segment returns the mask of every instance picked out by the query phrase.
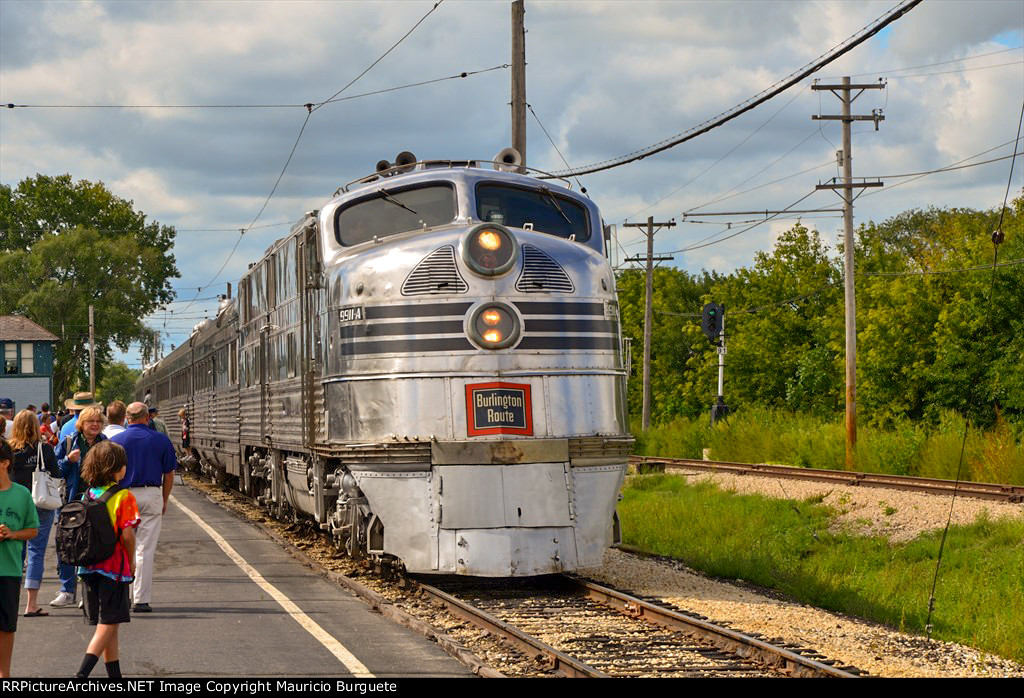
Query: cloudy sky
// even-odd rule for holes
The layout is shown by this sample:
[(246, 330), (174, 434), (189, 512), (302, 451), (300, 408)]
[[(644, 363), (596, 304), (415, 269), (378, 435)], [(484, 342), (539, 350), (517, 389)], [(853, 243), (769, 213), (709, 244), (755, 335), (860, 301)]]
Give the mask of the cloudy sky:
[[(420, 158), (489, 158), (510, 142), (510, 3), (446, 0), (386, 57), (338, 96), (349, 97), (308, 113), (302, 104), (323, 102), (360, 75), (431, 10), (433, 2), (238, 1), (138, 2), (0, 0), (0, 103), (32, 106), (0, 110), (0, 181), (11, 186), (38, 173), (101, 181), (159, 223), (176, 226), (179, 302), (151, 320), (170, 344), (180, 344), (193, 324), (217, 305), (213, 299), (305, 211), (321, 207), (338, 186), (369, 173), (377, 161), (410, 149)], [(674, 218), (680, 224), (656, 235), (656, 253), (675, 252), (725, 230), (725, 217), (698, 218), (698, 212), (784, 209), (839, 173), (835, 155), (841, 141), (838, 122), (811, 121), (814, 114), (839, 114), (839, 100), (829, 92), (811, 91), (813, 80), (887, 81), (887, 89), (864, 92), (854, 104), (854, 114), (885, 113), (877, 133), (871, 123), (854, 124), (854, 176), (883, 177), (887, 187), (868, 190), (856, 203), (856, 221), (881, 220), (908, 209), (932, 206), (989, 209), (1002, 203), (1011, 160), (918, 178), (896, 176), (1012, 155), (1024, 94), (1024, 4), (1018, 0), (927, 0), (883, 32), (761, 107), (672, 150), (580, 179), (609, 222), (619, 224), (619, 257), (644, 251), (640, 232), (621, 223)], [(866, 1), (554, 2), (526, 1), (528, 103), (527, 163), (534, 168), (563, 170), (614, 158), (675, 135), (730, 109), (804, 66), (888, 12), (898, 0)], [(744, 267), (796, 220), (779, 218), (718, 244), (675, 254), (674, 264), (691, 271)], [(843, 225), (838, 213), (803, 216), (833, 245)], [(253, 223), (272, 190), (304, 123), (306, 127), (275, 193), (229, 260), (241, 229)], [(795, 208), (838, 208), (839, 196), (821, 190)], [(368, 96), (359, 95), (462, 74), (470, 75)], [(1020, 192), (1024, 177), (1018, 160), (1012, 190)], [(753, 216), (735, 216), (733, 232)]]

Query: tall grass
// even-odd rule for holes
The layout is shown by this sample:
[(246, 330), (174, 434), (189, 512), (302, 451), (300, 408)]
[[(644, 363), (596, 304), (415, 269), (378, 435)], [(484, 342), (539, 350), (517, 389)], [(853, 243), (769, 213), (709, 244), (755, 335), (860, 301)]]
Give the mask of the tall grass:
[[(778, 590), (807, 603), (885, 623), (910, 632), (924, 633), (941, 532), (928, 533), (909, 543), (892, 545), (883, 537), (859, 537), (830, 533), (834, 512), (814, 500), (796, 501), (727, 493), (710, 484), (688, 485), (682, 477), (651, 475), (630, 478), (619, 506), (625, 542), (657, 554), (674, 557), (712, 575), (732, 579), (738, 578)], [(968, 644), (1022, 662), (1024, 653), (1024, 521), (979, 519), (973, 525), (952, 527), (946, 541), (932, 619), (934, 638)]]
[[(692, 419), (681, 417), (643, 433), (635, 424), (636, 452), (643, 455), (700, 459), (704, 449), (710, 449), (711, 458), (716, 460), (779, 463), (810, 468), (845, 469), (845, 429), (842, 424), (807, 415), (764, 408), (748, 408), (711, 427), (705, 418)], [(863, 427), (859, 429), (855, 454), (855, 469), (861, 471), (953, 479), (959, 471), (962, 480), (1024, 485), (1024, 431), (1002, 420), (989, 430), (968, 428), (964, 445), (964, 420), (950, 411), (942, 415), (937, 425), (905, 421), (890, 429)], [(962, 445), (964, 451), (963, 466), (959, 462)]]

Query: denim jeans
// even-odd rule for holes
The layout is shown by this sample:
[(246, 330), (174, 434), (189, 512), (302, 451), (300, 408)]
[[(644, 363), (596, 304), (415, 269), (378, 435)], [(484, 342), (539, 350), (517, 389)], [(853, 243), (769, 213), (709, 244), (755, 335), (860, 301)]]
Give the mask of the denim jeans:
[(51, 528), (56, 516), (56, 511), (37, 508), (39, 523), (37, 535), (26, 543), (27, 561), (25, 576), (25, 589), (39, 589), (43, 575), (44, 559)]
[[(76, 573), (77, 569), (75, 565), (71, 564), (67, 564), (62, 561), (58, 552), (57, 557), (57, 570), (60, 581), (60, 591), (76, 595), (77, 574)], [(55, 517), (59, 517), (60, 509), (54, 511)]]

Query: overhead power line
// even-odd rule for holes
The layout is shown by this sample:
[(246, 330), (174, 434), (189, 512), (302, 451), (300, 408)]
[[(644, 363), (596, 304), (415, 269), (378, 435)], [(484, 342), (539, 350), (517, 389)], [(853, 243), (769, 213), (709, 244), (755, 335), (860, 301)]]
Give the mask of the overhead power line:
[[(791, 304), (818, 294), (833, 287), (833, 285), (825, 285), (813, 291), (790, 298), (766, 305), (738, 310), (729, 310), (728, 313), (743, 314), (755, 314), (761, 311), (772, 308)], [(678, 317), (702, 317), (702, 313), (677, 313), (669, 311), (656, 310), (657, 314), (668, 315)]]
[[(201, 232), (205, 233), (214, 232), (237, 232), (241, 226), (236, 226), (229, 228), (210, 228), (206, 229), (178, 228), (174, 226), (161, 226), (164, 227), (174, 228), (174, 233), (189, 232)], [(63, 231), (59, 229), (47, 228), (19, 228), (17, 230), (25, 232), (58, 233)], [(130, 231), (125, 228), (106, 229), (104, 228), (86, 228), (95, 232), (104, 233), (114, 233), (123, 234)], [(265, 224), (254, 226), (250, 229), (261, 229), (281, 226), (282, 225), (291, 225), (295, 221), (285, 221), (277, 223)], [(72, 228), (66, 228), (62, 230), (69, 230)]]
[[(902, 177), (913, 177), (907, 181), (889, 186), (888, 189), (879, 189), (878, 191), (865, 194), (862, 196), (866, 197), (876, 193), (880, 193), (911, 182), (922, 177), (932, 174), (957, 170), (969, 167), (978, 166), (1000, 161), (1014, 157), (1014, 155), (1009, 155), (976, 163), (964, 164), (971, 160), (1011, 144), (1018, 143), (1021, 139), (1020, 135), (1017, 138), (1003, 143), (996, 146), (953, 163), (945, 167), (920, 173), (911, 173), (899, 175), (888, 175), (887, 177), (901, 178)], [(692, 246), (671, 252), (672, 254), (694, 250), (713, 245), (748, 231), (768, 221), (777, 219), (782, 212), (780, 212), (775, 215), (758, 221), (749, 227), (740, 230), (733, 234), (718, 240), (712, 240), (715, 237), (729, 230), (728, 228), (724, 229), (704, 238), (696, 241)], [(624, 245), (627, 247), (634, 246), (644, 241), (643, 240), (633, 241)], [(783, 209), (784, 212), (789, 212), (799, 201)], [(762, 185), (746, 191), (751, 191), (775, 182), (771, 182), (765, 185)], [(787, 179), (797, 175), (792, 175), (782, 179)], [(699, 244), (711, 240), (708, 244)], [(806, 196), (799, 200), (802, 201), (808, 197)], [(739, 192), (736, 196), (745, 192)], [(684, 216), (690, 212), (684, 212)], [(778, 220), (786, 220), (786, 218), (782, 218)], [(810, 169), (817, 169), (823, 166)]]
[(766, 222), (773, 220), (784, 213), (801, 203), (817, 191), (813, 190), (807, 194), (777, 213), (771, 216), (757, 222), (745, 228), (739, 230), (730, 235), (708, 242), (703, 242), (721, 234), (726, 231), (721, 231), (701, 240), (694, 244), (671, 252), (668, 254), (674, 254), (686, 252), (714, 245), (735, 237), (744, 233)]
[(388, 55), (410, 35), (442, 4), (444, 0), (438, 0), (433, 6), (413, 27), (378, 58), (363, 71), (343, 87), (326, 100), (315, 104), (310, 111), (316, 111), (326, 104), (331, 103), (343, 92), (364, 76)]
[[(728, 236), (702, 244), (696, 244), (671, 252), (670, 254), (681, 253), (714, 245), (742, 234), (766, 222), (776, 219), (780, 215), (810, 196), (809, 194), (776, 214), (761, 220)], [(986, 161), (958, 167), (951, 166), (918, 174), (915, 177), (921, 177), (930, 174), (955, 170), (973, 166), (988, 164), (1015, 157), (1011, 155)], [(697, 242), (702, 243), (726, 231), (720, 231)], [(907, 174), (905, 175), (893, 175), (897, 177), (910, 177), (915, 175)], [(985, 268), (991, 268), (990, 264)]]
[(1016, 152), (1012, 154), (979, 162), (962, 165), (945, 167), (922, 172), (902, 174), (884, 175), (879, 175), (873, 176), (870, 178), (893, 178), (916, 177), (921, 177), (932, 174), (952, 171), (974, 167), (992, 163), (1012, 158), (1022, 154), (1021, 152)]
[[(806, 89), (806, 87), (797, 93), (779, 109), (717, 160), (683, 184), (641, 210), (623, 220), (624, 221), (637, 216), (647, 211), (687, 187), (726, 159), (773, 120), (796, 100)], [(758, 173), (749, 178), (756, 177)]]
[[(690, 209), (681, 213), (684, 217), (688, 215), (697, 208), (745, 194), (807, 173), (826, 167), (834, 165), (834, 160), (830, 160), (826, 162), (801, 171), (751, 188), (728, 196), (722, 196)], [(633, 247), (644, 242), (643, 238), (626, 243), (624, 243), (626, 247)], [(705, 238), (697, 242), (709, 239)]]
[[(407, 32), (375, 61), (352, 80), (326, 100), (315, 104), (309, 103), (304, 105), (307, 111), (306, 116), (287, 159), (270, 193), (251, 223), (246, 228), (241, 230), (239, 236), (224, 262), (218, 271), (207, 285), (197, 290), (197, 297), (203, 288), (209, 288), (217, 279), (233, 256), (246, 232), (252, 229), (273, 196), (293, 157), (311, 116), (314, 111), (333, 101), (343, 92), (354, 84), (376, 66), (411, 34), (431, 14), (442, 4), (444, 0), (438, 0), (428, 12)], [(183, 311), (191, 306), (195, 299), (181, 310)]]
[[(1015, 144), (1021, 140), (1019, 136), (1016, 138), (976, 154), (955, 162), (944, 168), (937, 170), (924, 172), (902, 182), (888, 186), (887, 188), (864, 194), (864, 198), (874, 195), (892, 190), (898, 187), (903, 186), (923, 177), (936, 173), (960, 168), (955, 167), (957, 166), (1011, 144)], [(1005, 158), (999, 158), (988, 162), (995, 162)]]
[(866, 272), (857, 275), (861, 276), (884, 277), (909, 276), (937, 275), (975, 271), (986, 271), (990, 270), (994, 267), (999, 267), (1012, 266), (1024, 263), (1024, 259), (1016, 259), (994, 264), (985, 264), (976, 266), (944, 270), (929, 270), (894, 272)]
[[(901, 68), (895, 68), (883, 69), (869, 73), (855, 74), (849, 77), (860, 77), (884, 75), (888, 77), (890, 73), (906, 71), (939, 66), (962, 62), (1018, 50), (1024, 49), (1024, 45), (1021, 45), (1000, 50), (973, 55), (962, 58)], [(839, 79), (840, 75), (821, 79), (828, 80)], [(983, 66), (977, 69), (982, 69), (995, 66)], [(894, 76), (897, 77), (909, 77), (907, 76)]]
[(922, 0), (906, 0), (895, 8), (811, 63), (755, 96), (697, 127), (660, 142), (623, 156), (573, 170), (553, 172), (540, 178), (557, 178), (594, 173), (627, 164), (674, 147), (716, 128), (730, 121), (776, 96), (837, 59), (876, 34), (890, 24), (902, 17), (919, 4)]
[[(305, 103), (255, 104), (24, 104), (9, 103), (1, 105), (9, 109), (24, 109), (28, 108), (41, 109), (292, 109), (305, 107)], [(451, 80), (461, 79), (494, 71), (509, 68), (509, 64), (503, 64), (494, 67), (472, 71), (466, 71), (442, 77), (392, 87), (329, 100), (318, 104), (333, 103), (358, 99)]]
[(898, 79), (924, 77), (931, 76), (952, 74), (966, 72), (970, 72), (1024, 64), (1024, 60), (1019, 60), (1010, 62), (991, 65), (941, 71), (904, 75), (891, 75), (886, 77), (894, 80)]

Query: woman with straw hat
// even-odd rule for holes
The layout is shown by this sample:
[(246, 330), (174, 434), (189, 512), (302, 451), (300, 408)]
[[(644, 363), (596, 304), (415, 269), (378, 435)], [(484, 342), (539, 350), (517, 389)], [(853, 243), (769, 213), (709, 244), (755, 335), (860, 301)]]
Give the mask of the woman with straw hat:
[(102, 408), (102, 404), (95, 402), (93, 393), (85, 391), (83, 392), (76, 392), (72, 398), (65, 401), (65, 405), (72, 415), (71, 419), (63, 424), (59, 436), (61, 442), (65, 441), (67, 437), (75, 432), (78, 417), (83, 410), (90, 407), (97, 407)]

